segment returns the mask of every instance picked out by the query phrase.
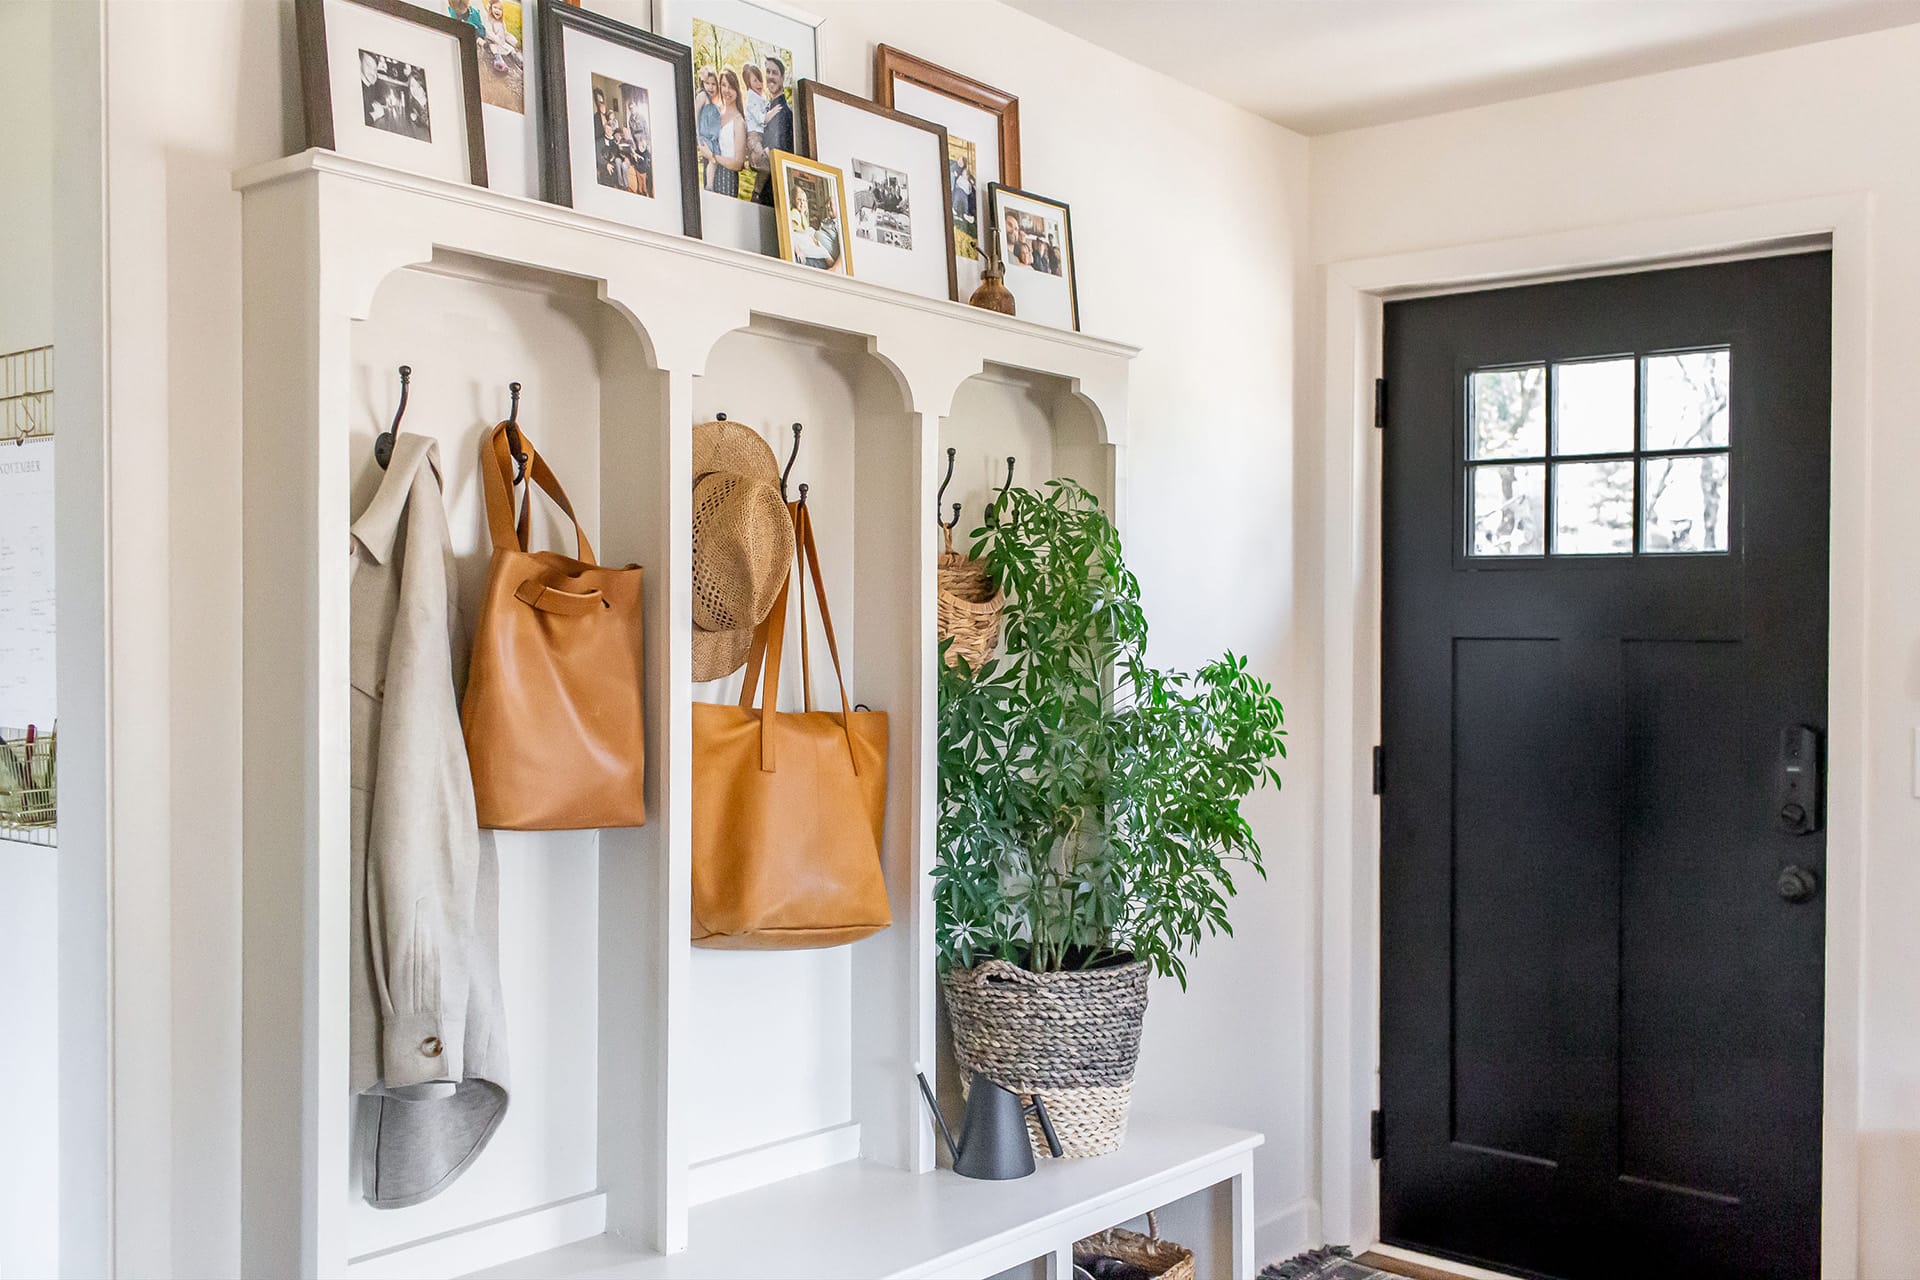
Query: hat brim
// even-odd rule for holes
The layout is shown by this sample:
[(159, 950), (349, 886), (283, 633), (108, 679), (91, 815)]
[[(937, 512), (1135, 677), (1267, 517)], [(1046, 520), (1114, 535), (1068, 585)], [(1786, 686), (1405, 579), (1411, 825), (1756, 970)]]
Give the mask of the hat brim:
[(692, 635), (692, 682), (699, 683), (721, 679), (743, 668), (751, 653), (754, 628), (741, 628), (719, 631), (708, 631), (695, 628)]

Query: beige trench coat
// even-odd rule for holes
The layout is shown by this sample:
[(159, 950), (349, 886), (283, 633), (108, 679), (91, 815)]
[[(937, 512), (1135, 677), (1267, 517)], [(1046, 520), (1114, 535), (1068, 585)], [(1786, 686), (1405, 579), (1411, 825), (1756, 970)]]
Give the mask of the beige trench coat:
[(396, 1208), (419, 1203), (443, 1191), (476, 1159), (504, 1115), (508, 1103), (507, 1058), (498, 961), (498, 870), (491, 834), (480, 832), (459, 715), (467, 659), (435, 440), (401, 433), (379, 491), (352, 528), (351, 645), (353, 856), (352, 1088), (367, 1097), (361, 1118), (363, 1195), (375, 1207)]

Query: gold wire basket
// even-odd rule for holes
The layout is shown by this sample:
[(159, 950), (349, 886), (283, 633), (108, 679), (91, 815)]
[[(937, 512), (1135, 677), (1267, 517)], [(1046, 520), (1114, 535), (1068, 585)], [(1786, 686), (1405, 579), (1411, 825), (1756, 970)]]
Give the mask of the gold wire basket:
[(53, 845), (57, 815), (57, 733), (50, 731), (42, 736), (32, 727), (25, 730), (0, 727), (0, 838), (46, 845)]

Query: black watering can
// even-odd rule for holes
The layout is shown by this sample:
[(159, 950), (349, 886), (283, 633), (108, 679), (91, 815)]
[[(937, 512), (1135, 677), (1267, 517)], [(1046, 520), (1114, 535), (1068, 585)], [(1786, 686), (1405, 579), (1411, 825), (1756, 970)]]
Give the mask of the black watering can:
[[(978, 1074), (972, 1078), (964, 1111), (962, 1136), (956, 1144), (924, 1073), (916, 1073), (922, 1092), (952, 1159), (954, 1171), (964, 1177), (995, 1180), (1017, 1179), (1035, 1173), (1036, 1165), (1026, 1123), (1027, 1106), (1023, 1105), (1019, 1096)], [(1060, 1158), (1064, 1154), (1040, 1095), (1034, 1094), (1031, 1103), (1052, 1156)]]

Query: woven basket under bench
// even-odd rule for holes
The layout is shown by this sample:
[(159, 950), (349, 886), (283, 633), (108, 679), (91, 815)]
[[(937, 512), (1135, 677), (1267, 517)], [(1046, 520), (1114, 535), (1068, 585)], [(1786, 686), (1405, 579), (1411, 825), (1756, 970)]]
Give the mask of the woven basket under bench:
[[(1090, 970), (1037, 974), (1001, 960), (988, 960), (970, 969), (950, 969), (941, 979), (963, 1088), (976, 1072), (1017, 1094), (1041, 1096), (1066, 1157), (1092, 1156), (1117, 1151), (1124, 1141), (1148, 991), (1149, 966), (1142, 960)], [(1037, 1156), (1050, 1155), (1036, 1117), (1028, 1117), (1029, 1133)]]

